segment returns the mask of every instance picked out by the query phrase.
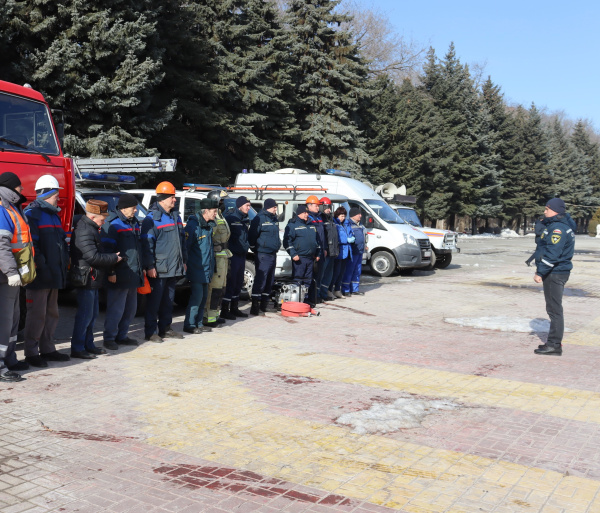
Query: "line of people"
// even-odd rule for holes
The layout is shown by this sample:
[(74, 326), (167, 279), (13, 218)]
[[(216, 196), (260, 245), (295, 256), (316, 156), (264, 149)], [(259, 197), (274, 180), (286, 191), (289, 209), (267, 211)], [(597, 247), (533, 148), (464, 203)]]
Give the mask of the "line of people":
[[(200, 203), (200, 211), (189, 218), (185, 227), (176, 209), (175, 187), (169, 182), (161, 182), (156, 189), (157, 198), (142, 223), (136, 217), (138, 201), (132, 194), (122, 193), (114, 212), (109, 212), (107, 202), (91, 199), (86, 203), (85, 214), (75, 224), (69, 247), (59, 216), (59, 184), (54, 176), (41, 176), (35, 184), (36, 198), (23, 212), (22, 184), (16, 174), (8, 172), (0, 176), (0, 382), (22, 381), (19, 371), (34, 367), (43, 368), (53, 361), (67, 361), (71, 358), (92, 359), (122, 345), (138, 346), (138, 341), (128, 333), (137, 309), (138, 289), (148, 282), (150, 289), (145, 306), (144, 335), (146, 341), (162, 342), (167, 338), (181, 339), (184, 335), (171, 328), (176, 285), (184, 277), (190, 284), (190, 293), (183, 328), (186, 333), (199, 334), (221, 326), (228, 320), (249, 316), (239, 309), (239, 297), (243, 284), (247, 253), (250, 248), (255, 255), (256, 274), (251, 293), (251, 316), (267, 312), (274, 280), (277, 253), (281, 246), (276, 202), (269, 197), (251, 224), (247, 215), (252, 205), (245, 196), (237, 197), (235, 210), (224, 218), (225, 190), (213, 190)], [(311, 288), (305, 300), (310, 303), (361, 293), (358, 289), (366, 232), (360, 223), (360, 210), (350, 209), (349, 221), (342, 206), (331, 216), (331, 201), (311, 196), (299, 207), (285, 229), (284, 245), (292, 259), (293, 280)], [(54, 336), (59, 317), (58, 291), (69, 286), (76, 287), (77, 309), (73, 324), (70, 356), (57, 351)], [(15, 352), (20, 313), (19, 294), (21, 285), (26, 287), (25, 361), (18, 361)], [(94, 325), (99, 312), (99, 289), (106, 289), (106, 310), (102, 348), (94, 345)], [(22, 262), (23, 251), (32, 257), (29, 270)]]

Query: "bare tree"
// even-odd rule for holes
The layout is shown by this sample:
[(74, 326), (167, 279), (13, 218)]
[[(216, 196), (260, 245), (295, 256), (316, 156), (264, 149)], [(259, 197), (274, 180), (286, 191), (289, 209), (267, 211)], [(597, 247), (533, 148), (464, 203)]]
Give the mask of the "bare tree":
[(356, 0), (346, 0), (338, 7), (351, 16), (352, 20), (344, 29), (349, 30), (353, 35), (363, 56), (369, 63), (370, 70), (373, 75), (379, 75), (386, 74), (399, 83), (406, 78), (414, 79), (420, 71), (426, 51), (425, 47), (412, 39), (408, 39), (396, 31), (390, 22), (388, 14), (373, 7), (367, 9)]

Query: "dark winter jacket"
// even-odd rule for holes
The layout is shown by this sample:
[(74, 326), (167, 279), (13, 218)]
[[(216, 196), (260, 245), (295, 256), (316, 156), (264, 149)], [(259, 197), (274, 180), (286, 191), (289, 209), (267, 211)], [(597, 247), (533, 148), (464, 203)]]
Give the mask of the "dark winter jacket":
[(247, 214), (243, 214), (238, 208), (233, 213), (226, 216), (226, 220), (229, 225), (231, 231), (231, 235), (229, 241), (229, 249), (232, 253), (237, 255), (246, 256), (250, 246), (248, 239), (249, 226), (250, 222)]
[(216, 263), (212, 237), (214, 228), (217, 224), (213, 221), (207, 222), (202, 215), (199, 213), (189, 217), (185, 229), (186, 245), (188, 256), (188, 265), (186, 275), (190, 282), (199, 283), (210, 283), (214, 272)]
[(118, 258), (116, 253), (108, 253), (103, 246), (98, 225), (86, 216), (82, 216), (73, 230), (71, 241), (71, 266), (83, 269), (90, 268), (90, 274), (85, 288), (92, 289), (101, 288), (104, 284), (104, 280), (106, 273), (112, 266), (116, 264)]
[(277, 216), (265, 210), (261, 210), (250, 223), (249, 238), (250, 247), (254, 253), (260, 253), (275, 254), (281, 248), (281, 241), (279, 233), (279, 224)]
[(543, 277), (551, 273), (569, 273), (573, 267), (572, 260), (574, 250), (576, 225), (568, 213), (553, 216), (549, 218), (545, 218), (542, 222), (545, 226), (536, 255), (537, 274)]
[(351, 257), (352, 255), (351, 243), (348, 240), (354, 237), (352, 229), (348, 220), (346, 218), (343, 223), (340, 223), (339, 218), (334, 218), (334, 222), (337, 230), (339, 241), (339, 253), (336, 259), (346, 259)]
[(118, 252), (123, 259), (108, 274), (116, 276), (116, 283), (107, 282), (108, 288), (127, 289), (141, 287), (144, 283), (144, 279), (141, 252), (141, 227), (137, 218), (128, 219), (121, 211), (117, 210), (110, 214), (101, 230), (102, 241), (107, 251)]
[(320, 255), (320, 249), (316, 227), (310, 223), (310, 220), (304, 221), (295, 214), (293, 218), (289, 221), (285, 229), (283, 243), (286, 250), (292, 258), (297, 255), (304, 257), (315, 257)]
[(333, 215), (329, 214), (322, 213), (321, 217), (323, 221), (324, 231), (325, 234), (324, 245), (327, 250), (327, 256), (333, 258), (337, 258), (340, 252), (338, 232), (334, 220)]
[(352, 245), (352, 249), (353, 253), (363, 253), (365, 248), (366, 242), (366, 231), (363, 225), (359, 223), (355, 223), (351, 218), (350, 220), (350, 225), (355, 239)]
[(69, 263), (69, 251), (66, 239), (66, 234), (63, 229), (58, 213), (60, 209), (39, 198), (28, 205), (25, 211), (29, 225), (35, 251), (36, 279), (26, 287), (30, 289), (62, 289), (66, 287), (67, 281), (67, 271)]
[(153, 203), (150, 207), (148, 215), (142, 223), (141, 231), (142, 253), (142, 263), (145, 270), (156, 269), (158, 278), (179, 277), (184, 276), (185, 272), (184, 265), (187, 261), (187, 254), (185, 244), (185, 236), (182, 222), (178, 212), (174, 210), (168, 213), (157, 203)]
[(318, 256), (322, 258), (324, 253), (327, 249), (325, 235), (325, 231), (323, 221), (320, 214), (313, 214), (309, 213), (308, 220), (308, 224), (309, 224), (315, 227), (317, 233), (318, 243), (320, 247), (319, 250)]

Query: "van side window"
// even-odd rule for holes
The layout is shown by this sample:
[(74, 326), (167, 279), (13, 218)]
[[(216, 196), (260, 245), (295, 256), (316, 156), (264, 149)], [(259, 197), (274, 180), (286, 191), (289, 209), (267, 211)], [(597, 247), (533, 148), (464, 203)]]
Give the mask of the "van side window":
[(278, 203), (277, 208), (277, 218), (280, 223), (284, 221), (285, 219), (286, 205), (282, 203)]
[(188, 196), (185, 199), (184, 207), (183, 218), (185, 222), (190, 216), (200, 212), (200, 204), (201, 200), (196, 198), (192, 198)]

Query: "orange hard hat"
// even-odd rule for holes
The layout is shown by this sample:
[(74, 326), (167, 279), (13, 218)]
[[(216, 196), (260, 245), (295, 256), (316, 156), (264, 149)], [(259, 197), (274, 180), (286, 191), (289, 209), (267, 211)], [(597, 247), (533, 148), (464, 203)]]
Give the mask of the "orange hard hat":
[(314, 195), (310, 195), (306, 200), (306, 204), (314, 203), (315, 204), (319, 204), (319, 199)]
[(165, 194), (174, 195), (176, 194), (176, 190), (173, 184), (167, 181), (162, 181), (164, 182), (159, 183), (156, 188), (156, 193), (159, 194)]
[(322, 199), (321, 197), (320, 204), (323, 205), (330, 205), (332, 204), (331, 200), (327, 197), (323, 197)]

